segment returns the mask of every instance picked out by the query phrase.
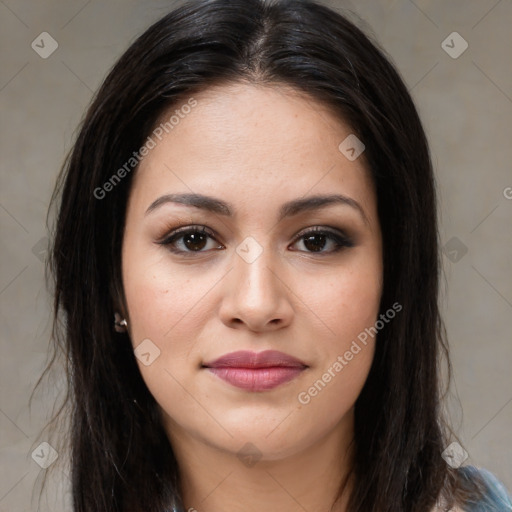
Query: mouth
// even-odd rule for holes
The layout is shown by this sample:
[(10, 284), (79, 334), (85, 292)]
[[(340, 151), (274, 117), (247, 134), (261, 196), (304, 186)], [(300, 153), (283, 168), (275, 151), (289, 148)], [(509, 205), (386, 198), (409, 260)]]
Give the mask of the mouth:
[(253, 392), (270, 390), (295, 378), (303, 372), (308, 366), (297, 358), (281, 352), (270, 350), (257, 353), (248, 351), (240, 351), (227, 354), (213, 361), (204, 363), (202, 367), (233, 386)]

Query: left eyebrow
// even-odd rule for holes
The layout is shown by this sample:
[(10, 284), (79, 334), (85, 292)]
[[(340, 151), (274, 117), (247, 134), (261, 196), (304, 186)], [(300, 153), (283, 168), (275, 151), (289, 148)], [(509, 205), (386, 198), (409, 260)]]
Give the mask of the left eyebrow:
[[(287, 217), (294, 216), (307, 211), (319, 210), (335, 204), (340, 204), (348, 206), (356, 210), (360, 214), (364, 221), (368, 224), (368, 219), (361, 205), (354, 199), (344, 195), (338, 194), (333, 195), (318, 195), (297, 199), (284, 203), (279, 210), (278, 222)], [(160, 197), (153, 201), (146, 211), (146, 215), (167, 203), (174, 203), (189, 206), (225, 216), (232, 216), (234, 209), (232, 205), (220, 199), (200, 194), (193, 194), (186, 193), (182, 194), (167, 194)]]
[(333, 195), (319, 195), (293, 200), (282, 205), (279, 215), (279, 221), (283, 220), (286, 217), (297, 215), (306, 211), (312, 211), (322, 209), (331, 205), (340, 204), (348, 206), (356, 210), (361, 216), (366, 223), (369, 223), (363, 208), (356, 200), (347, 196), (339, 194)]

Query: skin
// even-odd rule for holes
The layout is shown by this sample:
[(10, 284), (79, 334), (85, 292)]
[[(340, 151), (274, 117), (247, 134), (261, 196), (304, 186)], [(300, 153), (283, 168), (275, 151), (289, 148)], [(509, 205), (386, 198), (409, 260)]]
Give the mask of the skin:
[[(137, 360), (143, 378), (162, 410), (162, 420), (178, 461), (183, 484), (184, 505), (202, 512), (229, 510), (284, 512), (302, 510), (327, 512), (352, 459), (349, 445), (354, 435), (354, 404), (368, 376), (374, 352), (374, 338), (306, 405), (296, 398), (313, 385), (364, 330), (377, 322), (382, 288), (382, 244), (375, 192), (363, 156), (351, 162), (337, 148), (352, 130), (323, 105), (284, 86), (233, 84), (210, 88), (194, 96), (198, 105), (145, 157), (135, 175), (128, 206), (123, 245), (123, 279), (129, 332), (134, 348), (147, 338), (160, 349), (160, 355), (148, 366)], [(200, 365), (235, 350), (263, 351), (269, 349), (279, 350), (302, 360), (309, 367), (292, 380), (265, 392), (251, 392), (232, 386)], [(149, 205), (166, 193), (192, 193), (209, 195), (229, 203), (234, 213), (231, 217), (180, 204), (165, 203), (146, 214)], [(278, 220), (279, 207), (287, 201), (320, 194), (342, 194), (358, 202), (362, 210), (339, 203)], [(189, 253), (180, 256), (157, 242), (180, 226), (207, 226), (215, 236), (195, 245), (185, 236), (175, 241), (174, 246)], [(355, 245), (333, 252), (336, 241), (314, 239), (321, 252), (298, 235), (317, 225), (348, 233)], [(263, 252), (250, 264), (236, 252), (248, 236), (255, 238)], [(249, 442), (260, 456), (255, 464), (245, 463), (236, 454)], [(333, 510), (344, 512), (352, 481)], [(162, 117), (167, 118), (179, 105)]]

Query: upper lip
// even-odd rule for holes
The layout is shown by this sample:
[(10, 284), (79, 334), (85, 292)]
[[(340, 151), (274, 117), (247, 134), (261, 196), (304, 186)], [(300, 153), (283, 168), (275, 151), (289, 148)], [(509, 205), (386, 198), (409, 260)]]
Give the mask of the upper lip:
[(307, 365), (298, 359), (283, 352), (272, 350), (267, 350), (258, 353), (250, 351), (238, 351), (226, 354), (212, 361), (203, 364), (204, 367), (215, 368), (225, 367), (238, 368), (258, 368), (281, 367), (306, 367)]

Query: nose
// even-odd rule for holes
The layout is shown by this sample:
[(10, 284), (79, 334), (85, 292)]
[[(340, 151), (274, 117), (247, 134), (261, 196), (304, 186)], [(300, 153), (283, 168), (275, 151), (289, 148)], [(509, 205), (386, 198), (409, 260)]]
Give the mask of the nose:
[(229, 327), (239, 329), (243, 328), (256, 332), (276, 330), (291, 324), (294, 312), (291, 301), (293, 294), (289, 286), (285, 281), (283, 273), (270, 249), (265, 248), (261, 254), (253, 261), (246, 260), (237, 253), (233, 253), (233, 267), (223, 281), (223, 295), (219, 313), (223, 323)]

